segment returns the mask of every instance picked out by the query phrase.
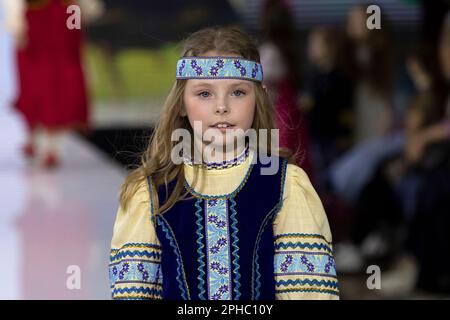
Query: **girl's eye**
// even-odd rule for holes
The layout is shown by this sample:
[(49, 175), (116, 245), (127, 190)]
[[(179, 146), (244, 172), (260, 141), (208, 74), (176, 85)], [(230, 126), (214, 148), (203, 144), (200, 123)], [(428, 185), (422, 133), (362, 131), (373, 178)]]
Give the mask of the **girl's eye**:
[(245, 92), (241, 90), (236, 90), (232, 93), (236, 96), (246, 95), (245, 94)]
[(209, 92), (205, 91), (202, 92), (197, 95), (203, 98), (205, 98), (209, 97), (210, 93), (209, 95)]

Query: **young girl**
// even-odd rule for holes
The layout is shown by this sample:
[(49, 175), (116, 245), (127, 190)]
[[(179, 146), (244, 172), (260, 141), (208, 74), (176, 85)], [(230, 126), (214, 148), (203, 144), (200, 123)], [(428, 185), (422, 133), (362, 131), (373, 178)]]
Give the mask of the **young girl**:
[(256, 45), (246, 34), (235, 28), (211, 28), (196, 32), (187, 38), (176, 71), (177, 79), (167, 98), (159, 123), (156, 127), (148, 149), (143, 156), (142, 165), (128, 176), (121, 190), (121, 200), (114, 228), (109, 269), (112, 297), (118, 299), (220, 300), (327, 299), (337, 299), (339, 293), (332, 251), (330, 228), (321, 202), (303, 170), (287, 161), (284, 157), (274, 157), (280, 169), (273, 175), (261, 174), (263, 165), (257, 156), (258, 151), (266, 148), (271, 142), (253, 149), (247, 147), (235, 150), (235, 157), (228, 161), (213, 162), (205, 160), (199, 164), (183, 153), (183, 163), (175, 164), (171, 157), (172, 150), (177, 143), (170, 138), (175, 129), (185, 129), (198, 135), (194, 125), (197, 120), (201, 122), (201, 134), (211, 127), (215, 130), (249, 130), (272, 129), (271, 106), (267, 93), (261, 84), (263, 75)]

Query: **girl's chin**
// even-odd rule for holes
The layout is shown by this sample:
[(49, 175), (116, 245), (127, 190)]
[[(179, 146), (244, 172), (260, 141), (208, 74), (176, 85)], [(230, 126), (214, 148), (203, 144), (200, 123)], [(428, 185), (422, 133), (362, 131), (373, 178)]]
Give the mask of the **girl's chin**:
[(239, 152), (243, 149), (245, 148), (245, 144), (243, 140), (241, 144), (238, 144), (236, 140), (232, 140), (228, 141), (225, 141), (221, 143), (219, 142), (215, 142), (207, 143), (203, 144), (208, 148), (210, 149), (214, 149), (222, 153), (229, 153), (234, 151), (238, 151)]
[(219, 147), (224, 147), (228, 145), (234, 145), (241, 140), (245, 145), (246, 137), (245, 130), (238, 127), (234, 127), (232, 128), (209, 128), (202, 132), (202, 136), (198, 135), (195, 136), (195, 138), (199, 143), (201, 139), (201, 142), (205, 145), (209, 145), (209, 144), (213, 145), (218, 148)]

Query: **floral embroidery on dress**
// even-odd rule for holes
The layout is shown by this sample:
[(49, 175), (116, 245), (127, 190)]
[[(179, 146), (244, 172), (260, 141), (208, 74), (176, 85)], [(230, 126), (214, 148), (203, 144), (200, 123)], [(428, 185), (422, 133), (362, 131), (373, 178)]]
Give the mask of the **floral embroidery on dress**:
[(111, 249), (109, 269), (109, 278), (113, 299), (146, 299), (148, 298), (161, 299), (162, 295), (162, 276), (160, 263), (161, 255), (161, 248), (156, 245), (140, 243), (129, 243), (118, 249)]
[(232, 280), (230, 272), (231, 267), (230, 242), (230, 237), (228, 215), (227, 201), (224, 197), (220, 199), (212, 199), (205, 201), (205, 221), (207, 256), (207, 284), (208, 296), (213, 300), (231, 300), (231, 282)]
[(276, 293), (303, 292), (314, 292), (326, 294), (339, 295), (339, 291), (334, 260), (332, 254), (332, 250), (331, 243), (327, 242), (321, 235), (307, 234), (284, 234), (280, 235), (275, 235), (275, 250), (274, 267), (276, 282)]

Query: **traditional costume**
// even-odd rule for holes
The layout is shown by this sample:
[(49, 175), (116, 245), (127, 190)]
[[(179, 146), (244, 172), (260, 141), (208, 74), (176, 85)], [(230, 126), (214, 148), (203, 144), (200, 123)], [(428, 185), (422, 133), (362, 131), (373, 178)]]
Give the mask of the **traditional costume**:
[[(332, 251), (331, 234), (326, 215), (320, 200), (303, 170), (281, 158), (273, 156), (272, 161), (277, 161), (279, 170), (273, 175), (262, 175), (263, 166), (255, 151), (248, 147), (234, 159), (219, 163), (204, 163), (199, 165), (197, 181), (194, 186), (194, 164), (189, 158), (184, 158), (184, 186), (191, 197), (178, 202), (164, 214), (155, 214), (150, 195), (157, 192), (159, 202), (163, 204), (174, 188), (175, 181), (169, 182), (167, 190), (165, 186), (155, 189), (150, 176), (141, 186), (131, 200), (127, 210), (119, 207), (114, 228), (109, 270), (112, 298), (123, 299), (216, 300), (332, 299), (340, 297)], [(235, 78), (262, 81), (262, 69), (258, 63), (238, 58), (230, 59), (214, 57), (202, 59), (180, 59), (177, 71), (177, 78)]]

